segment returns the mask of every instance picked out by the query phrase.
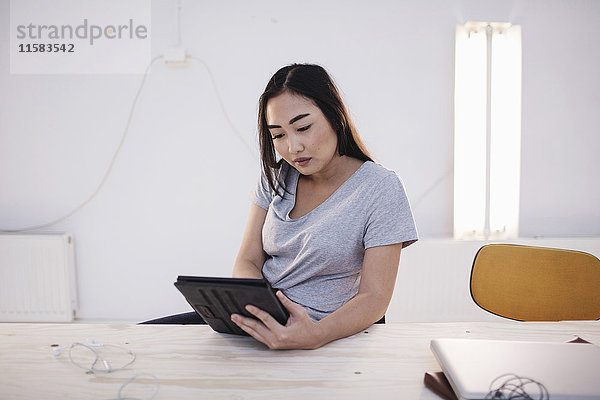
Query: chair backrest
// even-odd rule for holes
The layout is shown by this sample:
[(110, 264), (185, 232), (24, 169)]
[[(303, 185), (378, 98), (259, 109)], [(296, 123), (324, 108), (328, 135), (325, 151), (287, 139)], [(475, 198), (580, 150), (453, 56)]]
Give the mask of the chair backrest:
[(472, 267), (470, 283), (471, 296), (477, 305), (487, 311), (506, 318), (525, 321), (595, 320), (600, 318), (600, 259), (590, 254), (577, 251), (507, 244), (490, 244), (482, 247), (476, 255)]

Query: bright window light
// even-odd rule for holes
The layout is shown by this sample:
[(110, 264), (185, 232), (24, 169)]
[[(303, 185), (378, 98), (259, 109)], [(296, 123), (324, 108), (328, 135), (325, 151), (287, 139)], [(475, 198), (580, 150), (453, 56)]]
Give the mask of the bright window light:
[(491, 114), (490, 159), (489, 225), (490, 229), (490, 237), (494, 239), (513, 238), (518, 237), (520, 181), (521, 121), (521, 30), (519, 26), (513, 26), (493, 34), (492, 38), (491, 69)]
[(487, 87), (487, 43), (485, 31), (481, 32), (471, 31), (459, 25), (456, 36), (455, 100), (454, 189), (454, 238), (472, 237), (482, 233), (485, 225), (486, 184), (486, 121)]
[(457, 26), (456, 35), (455, 72), (455, 134), (454, 157), (454, 239), (502, 239), (518, 237), (519, 210), (521, 95), (521, 31), (519, 26), (494, 23), (468, 23), (463, 26)]

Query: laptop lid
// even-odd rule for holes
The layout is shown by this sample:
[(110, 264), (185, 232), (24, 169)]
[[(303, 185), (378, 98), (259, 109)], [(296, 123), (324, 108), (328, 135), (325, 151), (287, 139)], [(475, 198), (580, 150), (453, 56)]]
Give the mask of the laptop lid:
[[(536, 381), (543, 385), (552, 400), (571, 399), (600, 399), (600, 347), (591, 344), (531, 342), (486, 340), (454, 339), (433, 339), (430, 346), (433, 353), (456, 394), (459, 398), (468, 400), (485, 399), (488, 394), (510, 378), (507, 374)], [(539, 398), (540, 389), (534, 384), (528, 384), (522, 387), (532, 398)], [(511, 383), (518, 384), (518, 380)]]

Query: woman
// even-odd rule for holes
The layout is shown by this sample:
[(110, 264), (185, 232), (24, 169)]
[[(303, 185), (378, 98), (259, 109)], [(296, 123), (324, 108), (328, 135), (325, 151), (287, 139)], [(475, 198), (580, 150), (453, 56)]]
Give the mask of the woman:
[(262, 174), (253, 195), (253, 201), (246, 229), (234, 267), (233, 276), (243, 278), (266, 278), (277, 291), (277, 296), (291, 314), (284, 327), (267, 313), (248, 304), (247, 311), (259, 319), (233, 314), (231, 318), (240, 328), (272, 349), (314, 349), (336, 339), (354, 334), (383, 318), (391, 298), (398, 268), (401, 249), (416, 241), (417, 235), (409, 205), (401, 183), (396, 174), (373, 162), (351, 122), (337, 90), (327, 72), (318, 65), (294, 64), (278, 70), (268, 83), (260, 99), (258, 120), (262, 163)]

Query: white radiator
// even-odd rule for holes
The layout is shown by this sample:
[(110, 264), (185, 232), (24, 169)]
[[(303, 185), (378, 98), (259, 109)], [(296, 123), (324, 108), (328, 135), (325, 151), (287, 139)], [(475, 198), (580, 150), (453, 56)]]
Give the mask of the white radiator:
[(2, 234), (0, 238), (0, 322), (68, 322), (73, 320), (77, 304), (76, 297), (76, 283), (74, 259), (74, 246), (72, 234)]

